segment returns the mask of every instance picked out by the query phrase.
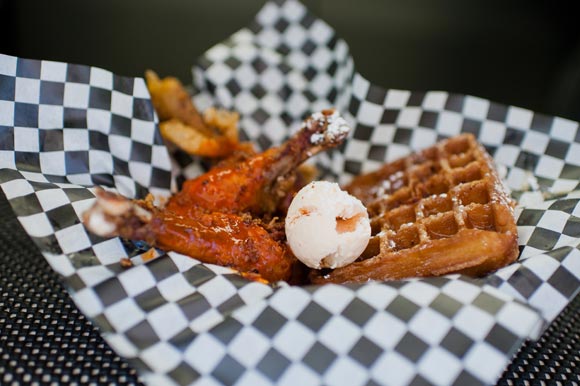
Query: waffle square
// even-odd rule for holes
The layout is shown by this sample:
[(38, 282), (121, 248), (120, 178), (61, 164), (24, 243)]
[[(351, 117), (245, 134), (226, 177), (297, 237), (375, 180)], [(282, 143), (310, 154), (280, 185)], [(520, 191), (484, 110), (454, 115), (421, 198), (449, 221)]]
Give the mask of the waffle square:
[(463, 134), (442, 141), (431, 147), (383, 166), (377, 171), (356, 177), (345, 189), (363, 201), (371, 217), (372, 235), (368, 246), (360, 258), (350, 265), (327, 272), (316, 272), (311, 278), (314, 283), (336, 282), (358, 282), (372, 280), (387, 280), (458, 273), (480, 276), (513, 262), (518, 256), (517, 231), (514, 214), (514, 204), (499, 177), (490, 156), (471, 134)]

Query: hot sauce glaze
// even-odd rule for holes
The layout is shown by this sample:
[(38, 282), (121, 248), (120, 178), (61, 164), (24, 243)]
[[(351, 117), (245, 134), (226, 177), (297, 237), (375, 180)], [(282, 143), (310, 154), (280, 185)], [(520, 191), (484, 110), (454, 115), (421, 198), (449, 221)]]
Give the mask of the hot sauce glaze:
[(268, 165), (279, 166), (273, 156), (277, 154), (272, 151), (267, 151), (245, 162), (230, 166), (223, 167), (217, 166), (199, 177), (185, 181), (182, 190), (171, 198), (168, 204), (168, 209), (183, 211), (185, 207), (201, 207), (207, 210), (232, 213), (249, 212), (259, 214), (269, 211), (272, 200), (268, 200), (264, 191), (269, 186), (265, 186), (271, 179), (270, 174), (280, 175), (277, 170), (270, 171)]
[(148, 202), (137, 204), (124, 198), (109, 197), (102, 193), (84, 222), (99, 224), (99, 219), (105, 217), (106, 221), (92, 229), (98, 234), (105, 235), (116, 234), (128, 239), (146, 241), (151, 245), (190, 256), (204, 262), (217, 264), (233, 268), (253, 278), (258, 276), (271, 282), (292, 280), (302, 274), (297, 260), (288, 249), (275, 219), (283, 213), (283, 206), (300, 186), (296, 186), (298, 166), (311, 156), (342, 143), (350, 130), (343, 119), (333, 110), (325, 110), (306, 119), (300, 130), (280, 146), (271, 148), (260, 154), (251, 152), (235, 162), (225, 160), (197, 178), (186, 181), (181, 191), (172, 196), (162, 208)]
[(285, 246), (272, 238), (270, 234), (262, 227), (237, 215), (217, 212), (205, 213), (199, 210), (195, 213), (177, 214), (167, 210), (156, 214), (151, 223), (152, 229), (156, 236), (156, 245), (161, 248), (196, 257), (205, 262), (230, 267), (243, 272), (249, 272), (258, 274), (263, 278), (271, 282), (282, 280), (289, 280), (295, 259), (288, 252)]

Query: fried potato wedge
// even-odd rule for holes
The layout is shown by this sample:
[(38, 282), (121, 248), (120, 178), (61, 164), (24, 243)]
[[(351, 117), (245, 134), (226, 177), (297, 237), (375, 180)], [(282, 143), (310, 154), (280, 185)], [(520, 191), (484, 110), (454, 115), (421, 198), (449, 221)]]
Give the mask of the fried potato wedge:
[(231, 141), (225, 136), (209, 136), (205, 135), (200, 131), (183, 123), (177, 119), (172, 119), (160, 123), (160, 127), (161, 133), (164, 138), (189, 154), (207, 157), (225, 157), (231, 154), (236, 149), (236, 143)]
[(189, 154), (213, 158), (222, 158), (230, 155), (239, 146), (238, 126), (239, 114), (222, 109), (208, 108), (202, 116), (194, 105), (189, 94), (178, 79), (173, 77), (166, 77), (161, 80), (155, 72), (148, 70), (145, 75), (148, 88), (151, 95), (151, 99), (160, 120), (161, 133), (164, 138)]

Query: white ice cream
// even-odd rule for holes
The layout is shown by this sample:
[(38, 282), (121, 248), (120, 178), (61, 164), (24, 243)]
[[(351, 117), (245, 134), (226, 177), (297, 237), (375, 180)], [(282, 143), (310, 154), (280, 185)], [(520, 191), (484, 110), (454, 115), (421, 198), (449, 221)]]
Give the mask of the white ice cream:
[(315, 181), (302, 188), (291, 202), (286, 219), (285, 226), (288, 243), (294, 255), (306, 265), (314, 269), (327, 268), (338, 268), (349, 264), (358, 258), (367, 246), (371, 233), (370, 221), (365, 207), (360, 200), (341, 190), (338, 184), (324, 181)]

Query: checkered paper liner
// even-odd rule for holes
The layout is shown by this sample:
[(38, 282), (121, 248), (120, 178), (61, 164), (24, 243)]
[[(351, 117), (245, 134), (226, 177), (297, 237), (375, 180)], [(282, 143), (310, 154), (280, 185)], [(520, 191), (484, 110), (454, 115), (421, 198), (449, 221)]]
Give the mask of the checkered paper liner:
[[(121, 77), (97, 68), (46, 61), (25, 60), (0, 54), (0, 184), (25, 230), (64, 281), (80, 310), (92, 319), (110, 345), (137, 369), (147, 384), (249, 385), (320, 384), (337, 385), (494, 384), (523, 340), (537, 337), (543, 326), (553, 320), (580, 288), (580, 229), (578, 218), (580, 165), (578, 123), (476, 98), (442, 92), (415, 92), (378, 88), (356, 73), (347, 46), (327, 24), (313, 16), (297, 1), (267, 3), (252, 24), (205, 54), (194, 69), (198, 105), (217, 104), (240, 112), (242, 135), (265, 148), (283, 141), (308, 113), (335, 105), (355, 129), (345, 145), (336, 151), (319, 156), (316, 163), (327, 176), (345, 182), (352, 176), (461, 132), (473, 132), (506, 171), (506, 181), (522, 204), (517, 212), (521, 255), (518, 262), (479, 280), (458, 276), (340, 286), (274, 287), (246, 281), (225, 268), (204, 264), (173, 252), (143, 263), (138, 246), (116, 238), (105, 240), (87, 232), (78, 218), (93, 202), (92, 186), (109, 186), (130, 197), (141, 197), (148, 191), (166, 195), (176, 186), (171, 171), (172, 160), (158, 135), (155, 116), (143, 80)], [(179, 175), (189, 177), (203, 169), (198, 160), (176, 154)], [(132, 255), (135, 267), (122, 269), (119, 260)]]

